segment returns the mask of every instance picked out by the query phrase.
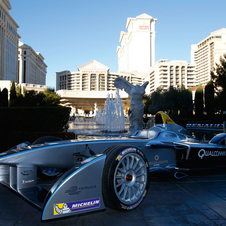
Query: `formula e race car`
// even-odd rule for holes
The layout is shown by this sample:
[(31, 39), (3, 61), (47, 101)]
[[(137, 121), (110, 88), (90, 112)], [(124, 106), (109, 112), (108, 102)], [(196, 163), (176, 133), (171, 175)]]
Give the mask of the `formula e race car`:
[[(137, 131), (132, 137), (96, 140), (77, 140), (63, 141), (59, 139), (51, 137), (42, 137), (32, 144), (25, 142), (7, 151), (0, 154), (0, 182), (16, 192), (29, 201), (39, 207), (42, 212), (42, 220), (52, 219), (99, 210), (103, 210), (106, 206), (116, 210), (127, 211), (131, 210), (139, 206), (142, 202), (147, 194), (149, 182), (149, 173), (172, 175), (178, 179), (187, 175), (182, 172), (190, 169), (220, 167), (225, 166), (226, 160), (226, 149), (225, 144), (226, 134), (223, 133), (216, 136), (208, 143), (201, 143), (192, 138), (184, 128), (176, 124), (166, 115), (161, 111), (157, 117), (161, 118), (161, 123), (148, 130)], [(37, 171), (45, 172), (44, 169), (57, 169), (56, 174), (45, 175), (53, 183), (51, 189), (46, 189), (40, 186)], [(51, 176), (58, 176), (54, 181)]]

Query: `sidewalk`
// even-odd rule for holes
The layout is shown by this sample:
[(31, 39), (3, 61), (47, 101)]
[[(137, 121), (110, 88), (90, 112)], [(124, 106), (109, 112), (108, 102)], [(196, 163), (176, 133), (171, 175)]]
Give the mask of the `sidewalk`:
[(226, 172), (213, 175), (208, 175), (190, 176), (184, 179), (177, 180), (158, 178), (151, 178), (148, 195), (142, 204), (136, 209), (130, 212), (119, 212), (108, 208), (103, 212), (94, 213), (55, 220), (47, 221), (41, 221), (41, 212), (30, 205), (17, 195), (2, 185), (0, 185), (0, 226), (34, 226), (38, 225), (55, 226), (70, 226), (74, 225), (79, 226), (100, 226), (104, 225), (109, 226), (131, 226), (140, 225), (144, 226), (153, 225), (173, 225), (177, 226), (184, 225), (226, 225)]

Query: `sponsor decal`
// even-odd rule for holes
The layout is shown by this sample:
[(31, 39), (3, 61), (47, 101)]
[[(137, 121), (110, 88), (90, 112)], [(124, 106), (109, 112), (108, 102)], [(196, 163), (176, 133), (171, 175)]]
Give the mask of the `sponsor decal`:
[(29, 175), (33, 173), (33, 170), (25, 170), (20, 173), (25, 176)]
[(73, 186), (69, 188), (69, 189), (64, 192), (67, 193), (70, 195), (76, 195), (80, 193), (81, 191), (91, 189), (96, 189), (97, 186), (95, 185), (91, 185), (89, 186), (85, 186), (81, 187)]
[(22, 184), (33, 183), (34, 181), (34, 179), (30, 179), (32, 180), (22, 180)]
[(16, 147), (16, 149), (21, 150), (28, 149), (30, 144), (29, 142), (23, 142), (25, 143), (18, 144)]
[(76, 195), (80, 193), (82, 191), (78, 191), (78, 187), (77, 186), (73, 186), (71, 187), (67, 190), (64, 192), (67, 193), (70, 195)]
[(221, 151), (215, 150), (211, 151), (211, 150), (200, 149), (198, 153), (198, 158), (199, 156), (202, 160), (204, 156), (209, 157), (207, 156), (217, 157), (222, 156), (226, 156), (226, 151)]
[(149, 165), (153, 165), (156, 166), (160, 164), (163, 164), (168, 163), (168, 160), (161, 160), (159, 161), (149, 162)]
[(100, 199), (99, 197), (97, 198), (90, 199), (78, 201), (73, 202), (63, 203), (54, 204), (53, 209), (54, 207), (54, 215), (64, 214), (68, 213), (72, 213), (77, 211), (81, 211), (90, 209), (99, 208), (100, 206)]
[(117, 156), (116, 160), (120, 161), (123, 156), (128, 153), (133, 152), (135, 152), (133, 153), (137, 152), (137, 149), (132, 147), (130, 148), (128, 148), (126, 149)]

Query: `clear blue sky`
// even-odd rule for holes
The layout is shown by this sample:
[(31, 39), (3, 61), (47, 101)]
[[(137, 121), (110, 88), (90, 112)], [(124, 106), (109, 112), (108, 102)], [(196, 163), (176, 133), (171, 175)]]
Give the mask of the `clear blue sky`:
[(191, 44), (196, 44), (206, 38), (210, 33), (226, 26), (226, 0), (123, 0), (114, 0), (110, 1), (104, 0), (85, 0), (81, 1), (75, 0), (10, 0), (12, 8), (9, 13), (19, 26), (18, 32), (21, 37), (20, 41), (32, 47), (36, 52), (40, 52), (45, 57), (45, 63), (48, 65), (46, 82), (48, 87), (56, 87), (56, 72), (65, 70), (76, 71), (78, 67), (94, 59), (109, 67), (111, 72), (117, 72), (118, 68), (116, 48), (120, 45), (119, 41), (120, 31), (126, 31), (126, 22), (128, 17), (135, 17), (141, 14), (145, 13), (157, 19), (156, 26), (156, 62), (160, 59), (179, 60), (185, 60), (190, 62), (190, 54)]

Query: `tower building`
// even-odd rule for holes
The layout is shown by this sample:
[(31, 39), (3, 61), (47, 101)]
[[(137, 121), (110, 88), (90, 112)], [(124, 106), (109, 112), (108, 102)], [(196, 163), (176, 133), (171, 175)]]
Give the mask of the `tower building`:
[(128, 31), (126, 32), (121, 32), (119, 41), (122, 45), (117, 47), (118, 61), (118, 69), (119, 73), (122, 72), (132, 73), (138, 75), (145, 73), (155, 62), (155, 25), (156, 19), (144, 13), (144, 14), (140, 15), (135, 18), (128, 18), (127, 20), (126, 27)]
[(17, 32), (17, 30), (19, 26), (18, 25), (10, 15), (9, 12), (12, 8), (10, 3), (9, 0), (1, 0), (0, 3), (0, 80), (8, 80), (18, 82), (18, 41), (20, 37)]
[(206, 38), (197, 44), (192, 45), (191, 48), (191, 63), (195, 63), (196, 69), (196, 85), (200, 84), (205, 85), (210, 81), (211, 77), (211, 71), (213, 71), (216, 66), (216, 63), (219, 63), (220, 58), (225, 52), (226, 54), (226, 27), (221, 29), (213, 32)]

